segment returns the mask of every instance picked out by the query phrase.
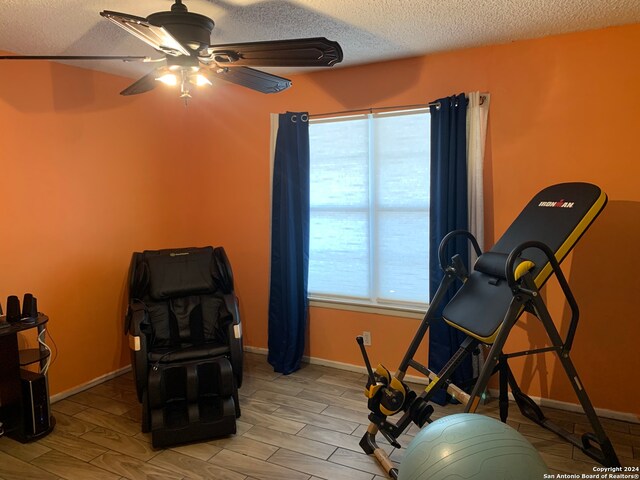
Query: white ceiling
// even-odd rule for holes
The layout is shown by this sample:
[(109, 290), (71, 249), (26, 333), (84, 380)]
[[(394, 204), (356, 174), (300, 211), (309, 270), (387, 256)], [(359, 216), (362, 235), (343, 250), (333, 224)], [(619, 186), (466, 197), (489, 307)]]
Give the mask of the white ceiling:
[[(346, 66), (482, 45), (500, 43), (555, 34), (640, 22), (640, 0), (304, 0), (183, 0), (190, 11), (208, 16), (216, 22), (211, 40), (212, 44), (323, 36), (340, 43), (344, 52), (344, 62), (338, 66)], [(0, 50), (21, 54), (60, 55), (144, 55), (160, 57), (158, 52), (99, 15), (101, 10), (111, 10), (145, 17), (157, 11), (169, 10), (173, 0), (0, 0)], [(99, 62), (74, 62), (81, 66), (137, 78), (150, 71), (151, 67), (145, 64), (103, 61)], [(294, 69), (268, 69), (275, 74), (291, 73)]]

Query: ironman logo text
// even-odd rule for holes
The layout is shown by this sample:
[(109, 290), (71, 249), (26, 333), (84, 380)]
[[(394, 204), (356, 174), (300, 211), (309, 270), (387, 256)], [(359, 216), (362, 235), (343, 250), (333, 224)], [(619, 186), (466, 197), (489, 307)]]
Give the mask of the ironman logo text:
[(562, 199), (563, 200), (555, 201), (542, 201), (537, 205), (540, 207), (564, 208), (573, 208), (574, 204), (574, 202), (568, 202)]

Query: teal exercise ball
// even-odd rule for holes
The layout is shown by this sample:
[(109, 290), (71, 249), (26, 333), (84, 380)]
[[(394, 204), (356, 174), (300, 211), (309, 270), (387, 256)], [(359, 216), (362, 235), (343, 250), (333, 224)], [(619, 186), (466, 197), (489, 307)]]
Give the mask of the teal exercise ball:
[(478, 414), (463, 413), (448, 416), (437, 420), (420, 430), (407, 448), (399, 468), (398, 480), (461, 480), (465, 479), (482, 480), (540, 480), (549, 471), (543, 460), (531, 443), (512, 427), (495, 419)]

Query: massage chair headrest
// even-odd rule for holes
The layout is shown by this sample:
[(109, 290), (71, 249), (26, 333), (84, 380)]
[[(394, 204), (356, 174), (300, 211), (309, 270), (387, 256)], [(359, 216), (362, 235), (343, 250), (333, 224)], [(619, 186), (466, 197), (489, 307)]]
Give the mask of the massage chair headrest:
[(146, 265), (148, 276), (148, 287), (151, 298), (155, 300), (166, 300), (170, 298), (192, 295), (199, 295), (216, 292), (216, 287), (211, 268), (213, 257), (213, 247), (203, 247), (201, 248), (189, 248), (148, 251), (143, 252), (143, 260)]

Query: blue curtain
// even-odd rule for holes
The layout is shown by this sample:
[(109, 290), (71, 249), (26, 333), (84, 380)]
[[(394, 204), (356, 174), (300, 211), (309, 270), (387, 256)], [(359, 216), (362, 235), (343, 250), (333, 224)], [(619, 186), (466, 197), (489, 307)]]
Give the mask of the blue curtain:
[[(463, 93), (455, 96), (437, 100), (441, 107), (431, 106), (431, 161), (429, 266), (430, 298), (434, 295), (443, 277), (443, 273), (439, 266), (438, 255), (438, 247), (444, 236), (451, 231), (458, 229), (468, 230), (466, 135), (466, 121), (467, 101)], [(454, 295), (450, 291), (443, 301), (429, 330), (429, 368), (437, 373), (458, 349), (466, 335), (446, 324), (441, 318), (442, 309)], [(452, 382), (463, 388), (472, 380), (473, 374), (471, 358), (467, 357), (453, 375)], [(464, 263), (468, 266), (468, 246), (466, 238), (458, 236), (456, 240), (450, 242), (446, 257), (450, 259), (456, 253), (460, 254)], [(434, 401), (441, 404), (446, 403), (446, 393), (442, 391), (435, 394)]]
[(279, 116), (273, 174), (270, 295), (268, 318), (268, 360), (276, 372), (289, 374), (299, 369), (305, 346), (308, 301), (307, 296), (309, 251), (310, 198), (309, 193), (309, 143), (308, 114), (304, 112), (288, 112)]

